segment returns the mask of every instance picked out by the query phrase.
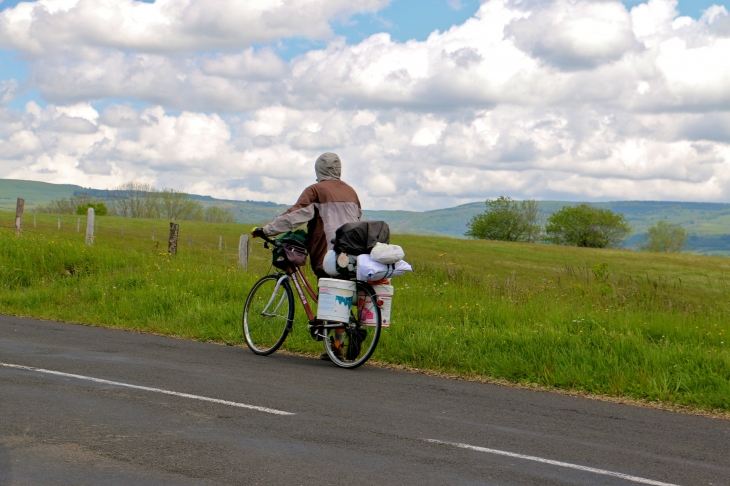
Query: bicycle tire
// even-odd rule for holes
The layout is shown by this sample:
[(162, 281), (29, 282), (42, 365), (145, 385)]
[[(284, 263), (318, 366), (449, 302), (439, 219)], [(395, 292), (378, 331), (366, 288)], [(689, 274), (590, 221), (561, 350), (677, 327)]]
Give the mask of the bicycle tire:
[[(265, 356), (272, 354), (282, 345), (291, 329), (295, 313), (294, 302), (294, 296), (288, 279), (284, 279), (277, 290), (276, 285), (283, 276), (279, 274), (273, 274), (261, 278), (254, 285), (249, 294), (246, 301), (242, 318), (243, 333), (248, 347), (255, 354)], [(273, 311), (264, 316), (266, 310)], [(275, 288), (277, 294), (273, 295)], [(286, 303), (286, 309), (282, 308)]]
[[(373, 303), (377, 303), (377, 297), (371, 285), (364, 282), (357, 282), (355, 296), (350, 314), (350, 322), (342, 324), (342, 328), (327, 328), (326, 336), (324, 340), (326, 352), (332, 362), (341, 368), (354, 369), (365, 363), (373, 354), (377, 346), (381, 331), (381, 313), (378, 305), (372, 305), (374, 325), (363, 325), (364, 308), (358, 305), (359, 296), (368, 296)], [(335, 344), (337, 331), (343, 332), (343, 344), (339, 347), (343, 350), (341, 354), (335, 351)], [(331, 321), (324, 324), (333, 324)], [(363, 338), (363, 331), (366, 333)]]

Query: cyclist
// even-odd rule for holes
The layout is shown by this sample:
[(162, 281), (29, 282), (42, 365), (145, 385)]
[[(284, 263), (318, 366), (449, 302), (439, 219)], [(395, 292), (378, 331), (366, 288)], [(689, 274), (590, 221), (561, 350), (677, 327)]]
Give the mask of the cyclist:
[[(324, 258), (328, 250), (332, 249), (336, 230), (345, 223), (360, 221), (362, 214), (360, 201), (354, 189), (341, 180), (341, 162), (338, 155), (328, 152), (319, 156), (315, 163), (316, 183), (305, 189), (294, 206), (262, 228), (254, 228), (251, 233), (253, 237), (272, 236), (292, 230), (306, 223), (309, 237), (310, 263), (317, 278), (326, 278), (330, 276), (323, 269)], [(330, 359), (325, 352), (320, 359)], [(339, 335), (337, 339), (341, 340), (343, 336)]]

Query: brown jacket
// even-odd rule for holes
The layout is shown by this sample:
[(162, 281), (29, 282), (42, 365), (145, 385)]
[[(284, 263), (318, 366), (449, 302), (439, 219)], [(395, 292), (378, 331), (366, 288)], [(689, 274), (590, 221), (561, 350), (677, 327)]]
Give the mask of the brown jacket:
[(263, 228), (265, 235), (270, 236), (282, 233), (297, 228), (306, 222), (310, 241), (310, 256), (312, 268), (316, 271), (323, 269), (323, 262), (326, 252), (333, 247), (331, 241), (334, 237), (337, 229), (345, 223), (359, 221), (362, 215), (360, 201), (355, 191), (347, 184), (337, 179), (322, 180), (306, 188), (301, 195), (295, 205)]

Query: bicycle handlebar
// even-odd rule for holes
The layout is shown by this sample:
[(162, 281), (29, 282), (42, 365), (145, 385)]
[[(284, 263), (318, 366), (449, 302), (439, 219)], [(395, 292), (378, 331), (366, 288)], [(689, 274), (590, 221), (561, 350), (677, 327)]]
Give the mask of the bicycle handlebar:
[(261, 237), (266, 243), (271, 244), (275, 247), (281, 246), (280, 245), (280, 244), (275, 238), (271, 238), (264, 236)]

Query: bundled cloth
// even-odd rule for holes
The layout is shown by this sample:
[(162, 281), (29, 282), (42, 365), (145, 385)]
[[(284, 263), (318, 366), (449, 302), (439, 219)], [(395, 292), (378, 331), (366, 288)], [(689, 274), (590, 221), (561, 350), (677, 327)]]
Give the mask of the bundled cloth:
[(387, 278), (396, 277), (404, 274), (412, 270), (412, 266), (403, 260), (399, 260), (393, 264), (386, 265), (376, 261), (368, 254), (362, 254), (357, 257), (357, 279), (364, 281), (375, 281)]
[(370, 252), (370, 255), (375, 262), (390, 265), (402, 260), (405, 256), (404, 252), (400, 246), (377, 242)]

